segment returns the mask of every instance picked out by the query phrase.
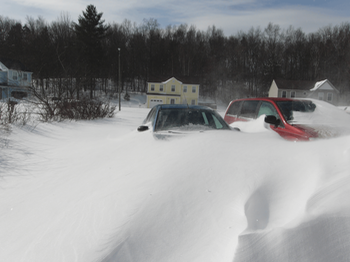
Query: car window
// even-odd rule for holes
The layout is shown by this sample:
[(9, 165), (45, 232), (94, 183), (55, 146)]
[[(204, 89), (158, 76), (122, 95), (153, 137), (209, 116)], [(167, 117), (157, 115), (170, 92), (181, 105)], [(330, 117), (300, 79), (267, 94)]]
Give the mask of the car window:
[(203, 117), (205, 122), (205, 125), (211, 128), (218, 129), (223, 129), (227, 128), (227, 127), (224, 121), (220, 120), (216, 115), (210, 112), (202, 112)]
[(274, 105), (269, 102), (263, 101), (260, 106), (258, 114), (258, 117), (262, 115), (264, 115), (269, 116), (267, 115), (272, 115), (279, 119), (280, 118), (278, 113)]
[(205, 126), (206, 125), (209, 125), (209, 121), (207, 116), (206, 116), (205, 112), (202, 112), (203, 117), (204, 121)]
[(243, 102), (244, 101), (235, 101), (237, 102), (233, 102), (230, 106), (227, 112), (228, 115), (237, 116), (239, 113), (239, 111)]
[(242, 106), (241, 111), (239, 116), (241, 117), (248, 118), (255, 118), (256, 116), (258, 104), (261, 102), (257, 100), (249, 100), (244, 102)]
[(213, 115), (213, 119), (215, 123), (216, 127), (216, 129), (222, 129), (224, 127), (223, 124), (219, 121), (217, 117)]
[(200, 125), (204, 126), (205, 125), (205, 121), (200, 111), (196, 110), (189, 110), (185, 109), (181, 110), (170, 110), (166, 109), (160, 111), (158, 117), (156, 130), (165, 130), (177, 128), (190, 125)]
[(157, 118), (156, 129), (157, 131), (161, 130), (184, 129), (217, 129), (227, 129), (229, 128), (221, 117), (220, 121), (220, 116), (216, 116), (214, 112), (203, 110), (183, 109), (177, 110), (165, 109), (160, 111)]
[(288, 122), (294, 120), (294, 116), (293, 112), (297, 112), (310, 113), (315, 111), (316, 105), (310, 101), (300, 101), (295, 100), (291, 101), (280, 101), (276, 102), (286, 121)]
[(154, 121), (155, 116), (156, 112), (156, 107), (153, 107), (147, 116), (143, 123), (144, 124), (151, 122), (153, 123)]
[(183, 126), (186, 121), (188, 122), (188, 119), (186, 113), (185, 115), (185, 110), (183, 110), (161, 109), (158, 114), (156, 126), (156, 130), (167, 130), (175, 128), (173, 127), (178, 127)]

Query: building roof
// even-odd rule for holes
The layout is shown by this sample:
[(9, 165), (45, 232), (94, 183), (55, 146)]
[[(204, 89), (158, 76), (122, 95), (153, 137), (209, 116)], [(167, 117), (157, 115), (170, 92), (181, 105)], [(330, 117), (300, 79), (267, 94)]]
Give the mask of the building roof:
[(270, 101), (274, 102), (283, 101), (296, 101), (301, 99), (299, 98), (290, 98), (274, 97), (257, 97), (253, 98), (243, 98), (232, 100), (230, 103), (238, 101), (249, 101), (253, 100), (258, 101)]
[(310, 91), (314, 91), (320, 88), (324, 83), (328, 81), (327, 78), (326, 80), (320, 81), (315, 83), (314, 87), (311, 89), (310, 90)]
[(8, 69), (0, 60), (0, 71), (7, 71)]
[(172, 75), (174, 76), (151, 76), (147, 82), (152, 83), (164, 83), (171, 79), (171, 78), (175, 78), (176, 79), (184, 84), (194, 84), (199, 85), (200, 82), (198, 78), (197, 77), (183, 76), (176, 76)]
[(9, 69), (23, 71), (29, 72), (29, 71), (20, 61), (4, 57), (0, 57), (0, 62), (7, 68), (2, 68), (0, 67), (1, 70), (6, 71)]
[(291, 90), (289, 89), (296, 90), (308, 90), (308, 91), (314, 88), (316, 82), (314, 81), (293, 80), (278, 79), (276, 79), (274, 80), (279, 90), (280, 89), (286, 89)]
[(280, 89), (297, 90), (314, 91), (318, 90), (323, 84), (328, 83), (331, 87), (331, 88), (337, 92), (339, 92), (328, 79), (323, 80), (319, 81), (307, 81), (293, 80), (278, 79), (274, 80), (279, 90)]
[(157, 93), (147, 92), (146, 95), (161, 96), (171, 96), (178, 97), (182, 96), (180, 94), (176, 94), (162, 93)]

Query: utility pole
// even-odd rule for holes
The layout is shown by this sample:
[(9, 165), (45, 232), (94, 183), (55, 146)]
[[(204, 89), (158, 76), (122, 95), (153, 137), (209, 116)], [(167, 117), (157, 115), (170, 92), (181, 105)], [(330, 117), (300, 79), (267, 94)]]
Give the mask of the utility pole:
[(118, 66), (119, 70), (118, 89), (119, 105), (119, 111), (121, 111), (121, 77), (120, 62), (120, 48), (118, 48), (119, 55), (118, 64), (119, 64)]

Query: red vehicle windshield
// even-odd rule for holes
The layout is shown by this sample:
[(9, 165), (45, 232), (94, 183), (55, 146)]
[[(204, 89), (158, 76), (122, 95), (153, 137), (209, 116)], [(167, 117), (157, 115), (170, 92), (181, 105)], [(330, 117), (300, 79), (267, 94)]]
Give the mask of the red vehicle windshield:
[(310, 101), (305, 100), (305, 101), (300, 100), (296, 100), (294, 101), (276, 101), (276, 103), (283, 115), (285, 119), (288, 123), (293, 122), (297, 120), (294, 112), (309, 113), (314, 112), (316, 107), (316, 105)]

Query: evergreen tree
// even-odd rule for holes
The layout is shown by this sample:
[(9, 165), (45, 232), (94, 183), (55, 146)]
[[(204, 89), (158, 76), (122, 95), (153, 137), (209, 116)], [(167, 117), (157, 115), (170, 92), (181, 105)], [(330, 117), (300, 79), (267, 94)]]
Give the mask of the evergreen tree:
[(74, 23), (74, 29), (76, 33), (77, 37), (77, 48), (80, 55), (80, 73), (82, 77), (85, 81), (85, 85), (90, 89), (90, 97), (93, 98), (93, 91), (95, 88), (96, 78), (100, 77), (102, 70), (103, 62), (105, 57), (102, 46), (102, 40), (106, 37), (106, 33), (109, 28), (109, 26), (104, 25), (104, 20), (101, 20), (103, 13), (98, 13), (94, 5), (88, 5), (85, 12), (83, 10), (83, 16), (80, 15), (78, 19), (78, 24)]

